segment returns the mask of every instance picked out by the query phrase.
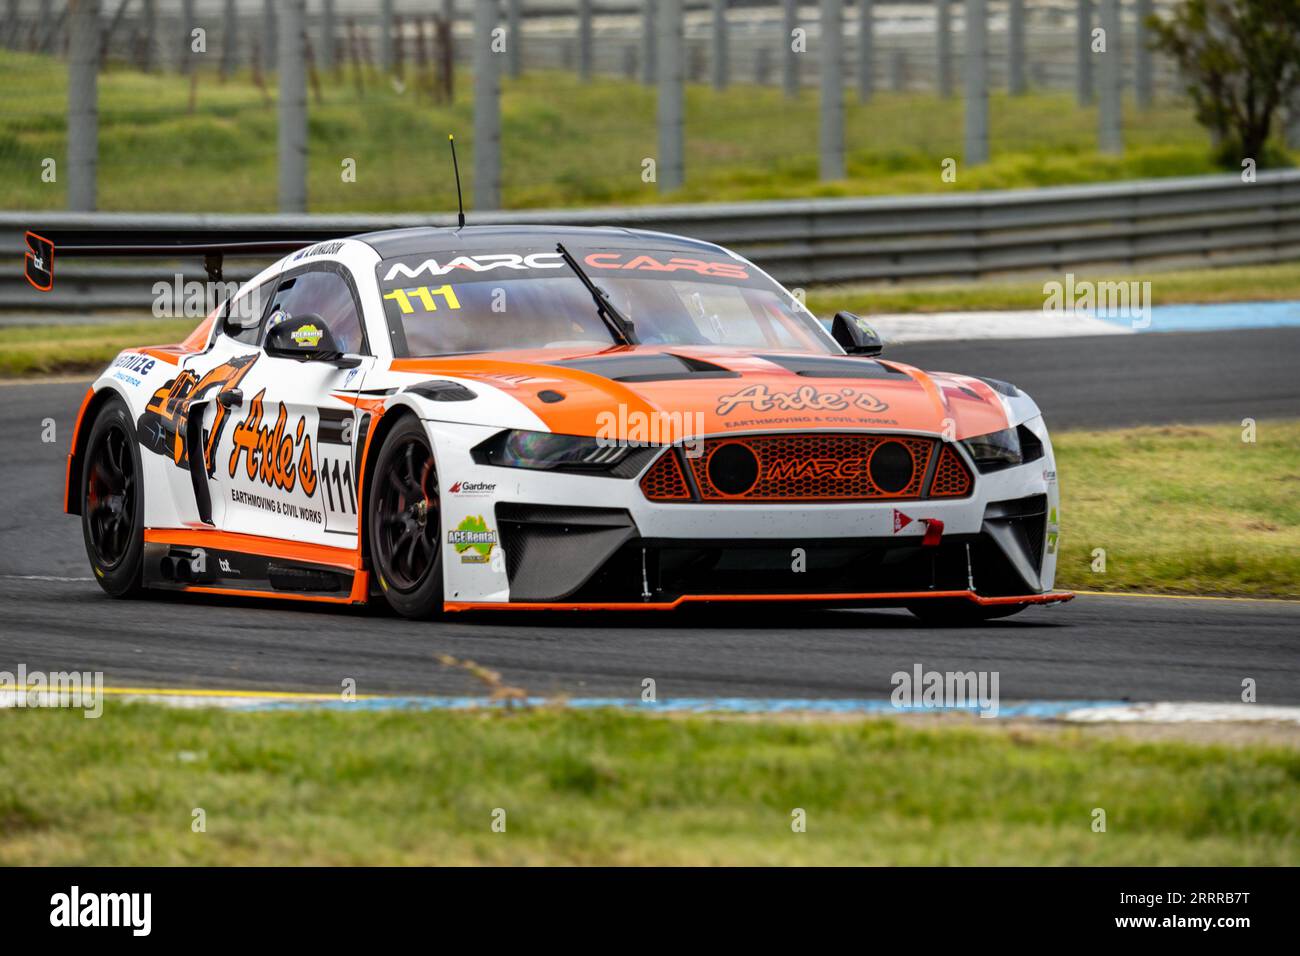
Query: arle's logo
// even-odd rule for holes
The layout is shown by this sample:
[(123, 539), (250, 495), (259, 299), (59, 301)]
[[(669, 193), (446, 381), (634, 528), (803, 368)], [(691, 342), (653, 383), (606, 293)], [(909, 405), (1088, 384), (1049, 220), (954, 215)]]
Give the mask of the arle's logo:
[(770, 391), (766, 385), (756, 384), (744, 388), (737, 392), (719, 397), (716, 412), (720, 417), (728, 415), (738, 408), (746, 406), (757, 412), (778, 411), (840, 411), (857, 410), (880, 412), (888, 409), (888, 405), (869, 393), (850, 387), (844, 387), (837, 390), (820, 390), (808, 384), (791, 391)]
[(284, 404), (279, 402), (279, 413), (274, 425), (263, 425), (264, 388), (252, 399), (247, 416), (235, 426), (232, 435), (233, 448), (229, 461), (229, 476), (234, 478), (243, 457), (247, 479), (291, 492), (300, 480), (302, 491), (308, 496), (313, 495), (317, 482), (317, 474), (313, 461), (311, 436), (305, 433), (305, 419), (300, 418), (291, 436), (288, 432), (287, 414)]
[(867, 458), (849, 458), (847, 459), (776, 459), (766, 469), (765, 478), (774, 480), (783, 479), (818, 478), (832, 477), (838, 479), (851, 479), (867, 472)]

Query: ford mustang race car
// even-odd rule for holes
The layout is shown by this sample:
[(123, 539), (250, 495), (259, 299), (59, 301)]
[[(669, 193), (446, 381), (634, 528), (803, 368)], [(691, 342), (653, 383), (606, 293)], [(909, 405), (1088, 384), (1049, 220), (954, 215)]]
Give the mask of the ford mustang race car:
[[(280, 239), (262, 247), (294, 250), (238, 288), (180, 344), (124, 350), (95, 381), (82, 403), (67, 464), (65, 511), (81, 516), (88, 559), (102, 589), (117, 597), (151, 589), (345, 603), (381, 600), (406, 617), (479, 609), (671, 609), (690, 603), (799, 601), (828, 606), (900, 606), (934, 622), (983, 620), (1072, 597), (1052, 590), (1057, 558), (1059, 494), (1049, 433), (1034, 400), (1010, 383), (959, 374), (928, 372), (880, 357), (881, 343), (865, 321), (841, 312), (828, 328), (754, 263), (715, 244), (630, 228), (477, 227), (396, 229), (307, 244)], [(213, 238), (153, 245), (114, 238), (115, 255), (203, 252), (209, 262), (259, 246)], [(49, 289), (54, 256), (92, 251), (29, 233), (28, 278)]]

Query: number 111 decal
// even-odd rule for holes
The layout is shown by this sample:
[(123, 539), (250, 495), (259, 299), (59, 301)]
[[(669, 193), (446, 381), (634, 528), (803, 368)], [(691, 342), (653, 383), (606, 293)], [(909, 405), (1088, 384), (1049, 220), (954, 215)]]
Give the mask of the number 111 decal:
[(357, 528), (356, 509), (356, 495), (351, 457), (334, 458), (327, 455), (322, 455), (320, 465), (321, 493), (326, 515), (326, 531), (341, 533), (355, 533)]

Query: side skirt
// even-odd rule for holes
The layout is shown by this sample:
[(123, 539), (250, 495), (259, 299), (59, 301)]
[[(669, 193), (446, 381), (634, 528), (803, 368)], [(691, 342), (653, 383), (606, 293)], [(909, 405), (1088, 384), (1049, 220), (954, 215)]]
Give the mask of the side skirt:
[(347, 604), (366, 603), (370, 576), (360, 567), (356, 551), (275, 539), (202, 530), (145, 530), (143, 579), (146, 587), (163, 590)]

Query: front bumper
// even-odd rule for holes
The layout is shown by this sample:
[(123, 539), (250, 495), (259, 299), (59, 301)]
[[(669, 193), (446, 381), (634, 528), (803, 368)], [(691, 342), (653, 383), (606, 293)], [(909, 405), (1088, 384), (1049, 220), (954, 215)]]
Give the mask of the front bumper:
[[(1043, 459), (991, 474), (977, 474), (972, 492), (962, 499), (920, 499), (835, 503), (651, 502), (636, 481), (485, 466), (474, 463), (468, 451), (493, 430), (431, 423), (443, 493), (443, 522), (446, 529), (487, 527), (494, 545), (474, 551), (445, 540), (446, 609), (514, 608), (669, 609), (692, 603), (794, 601), (837, 606), (903, 605), (933, 598), (962, 598), (978, 603), (1053, 603), (1070, 597), (1054, 590), (1058, 497), (1050, 442)], [(943, 531), (937, 544), (926, 540), (926, 529), (941, 522)], [(446, 489), (474, 487), (472, 497)]]
[(706, 604), (793, 602), (817, 606), (843, 608), (890, 607), (904, 606), (928, 600), (963, 599), (980, 606), (1000, 606), (1030, 604), (1049, 605), (1066, 602), (1073, 599), (1073, 592), (1056, 592), (996, 597), (986, 597), (967, 590), (942, 592), (936, 591), (901, 592), (884, 594), (736, 595), (689, 595), (667, 602), (507, 602), (444, 602), (444, 610), (454, 612), (485, 610), (555, 610), (620, 611), (675, 610), (687, 604)]

